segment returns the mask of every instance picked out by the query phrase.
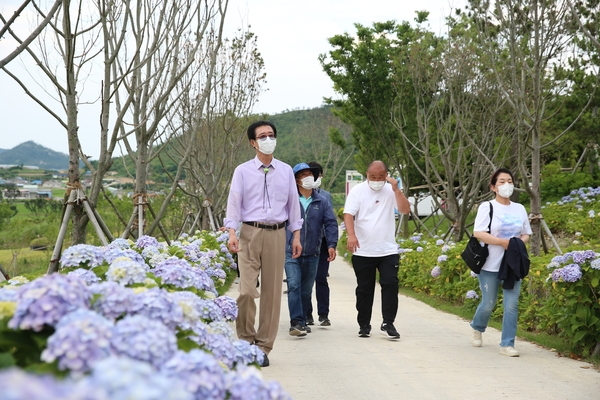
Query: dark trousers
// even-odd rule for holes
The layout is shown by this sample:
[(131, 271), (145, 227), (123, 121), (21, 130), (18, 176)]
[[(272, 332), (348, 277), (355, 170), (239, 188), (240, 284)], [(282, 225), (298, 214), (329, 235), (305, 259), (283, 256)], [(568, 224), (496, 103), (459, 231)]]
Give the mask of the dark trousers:
[(357, 281), (356, 296), (356, 308), (358, 312), (357, 320), (360, 327), (365, 327), (370, 325), (375, 291), (376, 275), (376, 271), (379, 270), (379, 281), (381, 288), (381, 302), (383, 323), (393, 323), (396, 317), (398, 306), (398, 301), (399, 281), (398, 277), (399, 255), (393, 254), (388, 256), (374, 257), (352, 256), (352, 263), (355, 273)]
[[(327, 278), (330, 264), (327, 260), (329, 256), (327, 241), (323, 238), (320, 251), (320, 255), (315, 284), (315, 289), (318, 315), (328, 317), (329, 313), (330, 295), (330, 291)], [(307, 315), (311, 315), (313, 311), (312, 300), (307, 310)]]

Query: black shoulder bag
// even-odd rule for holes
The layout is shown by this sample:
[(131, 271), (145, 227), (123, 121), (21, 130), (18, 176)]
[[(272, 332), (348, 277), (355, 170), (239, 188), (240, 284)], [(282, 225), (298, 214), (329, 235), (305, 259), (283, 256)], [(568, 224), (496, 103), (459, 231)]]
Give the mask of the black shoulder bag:
[[(477, 274), (479, 274), (489, 254), (488, 248), (488, 244), (481, 246), (478, 240), (472, 235), (468, 242), (466, 247), (461, 254), (461, 256), (467, 265), (471, 270)], [(493, 208), (491, 202), (489, 204), (490, 209), (489, 213), (490, 221), (488, 227), (488, 232), (491, 232), (491, 225), (493, 214)]]

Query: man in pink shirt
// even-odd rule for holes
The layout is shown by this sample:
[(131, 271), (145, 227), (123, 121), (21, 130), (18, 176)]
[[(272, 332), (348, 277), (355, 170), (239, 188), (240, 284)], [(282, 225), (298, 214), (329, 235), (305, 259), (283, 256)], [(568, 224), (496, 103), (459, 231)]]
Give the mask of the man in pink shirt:
[[(237, 302), (239, 310), (236, 322), (237, 335), (241, 339), (257, 345), (265, 354), (263, 368), (269, 365), (268, 355), (272, 349), (277, 333), (279, 324), (286, 242), (285, 228), (293, 232), (292, 249), (293, 258), (299, 257), (302, 251), (300, 240), (300, 230), (303, 224), (294, 174), (290, 166), (276, 159), (272, 155), (276, 146), (276, 127), (269, 121), (257, 121), (248, 128), (247, 133), (250, 144), (256, 151), (256, 157), (238, 166), (234, 171), (228, 199), (226, 216), (224, 224), (229, 233), (228, 247), (231, 252), (238, 253), (238, 267), (240, 271), (239, 295)], [(258, 330), (255, 329), (256, 307), (255, 299), (260, 298), (260, 305)], [(238, 227), (240, 231), (239, 240), (235, 234)], [(260, 275), (260, 294), (257, 284)]]

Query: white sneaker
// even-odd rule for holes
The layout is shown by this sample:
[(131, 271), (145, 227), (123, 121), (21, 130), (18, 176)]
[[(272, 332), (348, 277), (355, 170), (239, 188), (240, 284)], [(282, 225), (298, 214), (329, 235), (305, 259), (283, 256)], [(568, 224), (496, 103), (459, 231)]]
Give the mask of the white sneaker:
[(509, 357), (519, 357), (519, 353), (515, 348), (511, 346), (506, 346), (508, 347), (500, 347), (500, 354), (505, 355)]
[(473, 338), (471, 343), (473, 347), (482, 347), (482, 332), (473, 329)]

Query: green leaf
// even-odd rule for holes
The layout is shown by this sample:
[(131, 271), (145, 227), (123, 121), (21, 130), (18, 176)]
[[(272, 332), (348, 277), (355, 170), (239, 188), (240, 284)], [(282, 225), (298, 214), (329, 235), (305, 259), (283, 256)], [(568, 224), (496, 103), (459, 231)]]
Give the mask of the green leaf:
[(183, 351), (188, 352), (193, 349), (198, 349), (202, 346), (199, 345), (195, 342), (190, 339), (186, 338), (182, 338), (177, 341), (178, 348)]
[(573, 343), (576, 343), (582, 340), (588, 333), (587, 331), (578, 331), (573, 337)]
[(4, 353), (0, 353), (0, 369), (12, 366), (16, 364), (16, 362), (11, 353), (6, 352)]

